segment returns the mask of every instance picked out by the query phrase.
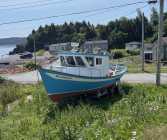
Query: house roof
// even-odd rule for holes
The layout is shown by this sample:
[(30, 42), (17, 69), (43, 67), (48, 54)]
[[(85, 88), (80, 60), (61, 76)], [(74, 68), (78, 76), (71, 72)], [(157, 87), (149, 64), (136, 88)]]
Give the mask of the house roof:
[(153, 48), (155, 46), (151, 43), (145, 43), (144, 46), (146, 48)]
[(108, 41), (106, 40), (99, 40), (95, 41), (87, 41), (83, 44), (108, 44)]
[(141, 42), (133, 41), (134, 42), (129, 42), (125, 44), (132, 45), (136, 45), (137, 44), (138, 45), (139, 44), (140, 46)]
[[(167, 44), (167, 37), (162, 37), (162, 39), (163, 43)], [(153, 43), (157, 45), (158, 43), (158, 39)]]
[(49, 45), (49, 47), (53, 47), (66, 46), (70, 45), (73, 46), (79, 46), (79, 43), (75, 42), (68, 42), (64, 43), (60, 43), (54, 44)]
[(166, 45), (167, 43), (167, 37), (163, 37), (162, 40), (163, 40)]
[(143, 52), (146, 54), (152, 54), (154, 52), (151, 50), (147, 50)]

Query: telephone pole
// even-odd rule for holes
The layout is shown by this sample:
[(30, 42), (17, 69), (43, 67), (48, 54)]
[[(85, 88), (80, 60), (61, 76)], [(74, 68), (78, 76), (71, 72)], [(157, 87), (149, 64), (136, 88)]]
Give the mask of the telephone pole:
[(160, 69), (161, 67), (161, 61), (160, 63), (161, 59), (160, 51), (161, 53), (162, 44), (163, 30), (163, 16), (164, 4), (164, 0), (160, 0), (160, 9), (159, 24), (159, 31), (158, 40), (157, 55), (157, 64), (156, 79), (156, 85), (159, 86), (160, 84), (160, 77), (161, 73), (160, 75), (161, 71)]
[(142, 72), (144, 72), (144, 64), (145, 60), (144, 49), (144, 13), (143, 11), (142, 18)]
[(35, 67), (35, 71), (37, 69), (36, 56), (36, 42), (34, 37), (34, 57)]

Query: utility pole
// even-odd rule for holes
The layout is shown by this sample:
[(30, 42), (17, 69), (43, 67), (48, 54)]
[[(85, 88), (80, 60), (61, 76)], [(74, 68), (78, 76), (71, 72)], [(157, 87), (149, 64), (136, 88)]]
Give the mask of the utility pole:
[(142, 55), (142, 72), (144, 72), (144, 64), (145, 60), (144, 49), (144, 11), (142, 14), (142, 53), (141, 51)]
[(35, 71), (37, 69), (36, 56), (36, 42), (34, 37), (34, 57), (35, 67)]
[(160, 64), (161, 58), (160, 52), (162, 51), (160, 51), (162, 47), (162, 43), (163, 31), (163, 16), (164, 4), (164, 0), (160, 0), (160, 9), (159, 24), (159, 31), (158, 40), (157, 55), (157, 64), (156, 79), (156, 85), (159, 86), (160, 84), (160, 77), (161, 73), (160, 75), (161, 71), (160, 69), (161, 67), (161, 62)]

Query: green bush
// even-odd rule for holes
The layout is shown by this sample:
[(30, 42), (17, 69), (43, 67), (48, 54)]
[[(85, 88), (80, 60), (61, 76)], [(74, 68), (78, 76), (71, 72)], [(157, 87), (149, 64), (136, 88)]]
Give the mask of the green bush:
[(132, 56), (136, 55), (140, 55), (140, 50), (127, 50), (127, 53), (131, 55)]
[(113, 59), (117, 59), (122, 58), (128, 56), (127, 52), (125, 51), (127, 50), (121, 49), (117, 49), (112, 51), (113, 55)]
[(31, 85), (20, 85), (16, 83), (9, 81), (7, 81), (1, 84), (0, 85), (0, 90), (1, 88), (0, 93), (0, 112), (4, 111), (4, 110), (8, 104), (15, 102), (17, 100), (21, 99), (21, 98), (32, 94), (32, 90), (33, 92), (35, 87)]
[(4, 82), (6, 80), (4, 78), (0, 77), (0, 84)]
[(38, 66), (40, 65), (33, 63), (35, 62), (31, 62), (27, 63), (23, 66), (29, 70), (34, 70), (40, 67)]
[(37, 51), (36, 54), (38, 56), (43, 56), (46, 51), (42, 49), (42, 50)]

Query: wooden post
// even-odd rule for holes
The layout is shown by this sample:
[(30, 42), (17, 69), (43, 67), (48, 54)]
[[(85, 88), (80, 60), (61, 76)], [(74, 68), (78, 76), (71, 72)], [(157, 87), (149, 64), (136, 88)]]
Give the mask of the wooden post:
[(35, 71), (37, 69), (36, 66), (37, 66), (36, 57), (36, 46), (35, 37), (34, 39), (34, 57), (35, 67)]
[(144, 72), (144, 64), (145, 60), (144, 49), (144, 13), (143, 11), (142, 18), (142, 72)]
[(164, 0), (160, 0), (160, 9), (159, 24), (159, 33), (158, 40), (157, 55), (157, 64), (156, 79), (156, 84), (158, 87), (161, 83), (160, 82), (161, 69), (160, 71), (161, 67), (161, 62), (160, 64), (161, 58), (161, 54), (162, 44), (163, 30), (163, 16), (164, 4)]

